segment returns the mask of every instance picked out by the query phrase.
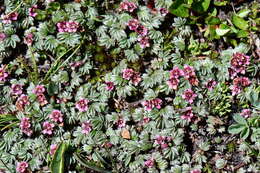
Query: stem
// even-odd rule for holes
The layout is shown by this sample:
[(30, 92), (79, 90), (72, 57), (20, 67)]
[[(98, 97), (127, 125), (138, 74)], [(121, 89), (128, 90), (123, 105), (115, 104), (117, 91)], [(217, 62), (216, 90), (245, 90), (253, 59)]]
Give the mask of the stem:
[(33, 76), (34, 80), (38, 81), (39, 76), (38, 71), (36, 60), (31, 46), (29, 46), (29, 49), (32, 57), (31, 58), (33, 64), (33, 68), (35, 76)]
[(10, 170), (9, 168), (4, 161), (0, 158), (0, 160), (8, 171), (12, 172), (11, 168)]

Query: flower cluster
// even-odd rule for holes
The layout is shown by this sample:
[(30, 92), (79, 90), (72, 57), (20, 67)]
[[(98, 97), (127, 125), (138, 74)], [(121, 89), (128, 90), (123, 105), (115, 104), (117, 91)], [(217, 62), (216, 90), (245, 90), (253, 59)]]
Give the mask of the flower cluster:
[(183, 112), (181, 116), (181, 119), (189, 121), (193, 120), (191, 119), (195, 117), (195, 116), (192, 111), (192, 107), (186, 107)]
[(141, 80), (140, 73), (138, 72), (136, 72), (132, 69), (125, 69), (121, 72), (123, 73), (122, 76), (124, 79), (129, 80), (136, 86), (138, 85)]
[(13, 95), (21, 95), (23, 92), (23, 85), (21, 84), (12, 84), (11, 89), (13, 90), (11, 91)]
[(58, 122), (62, 123), (63, 121), (63, 113), (62, 115), (61, 111), (57, 110), (53, 110), (51, 114), (50, 113), (49, 118), (55, 122), (60, 123)]
[(0, 81), (5, 82), (7, 77), (8, 77), (8, 74), (5, 70), (3, 66), (0, 68)]
[(45, 87), (42, 85), (38, 85), (33, 89), (33, 93), (37, 95), (37, 100), (40, 104), (42, 106), (46, 105), (48, 102), (44, 94), (45, 90)]
[(43, 131), (42, 132), (43, 134), (52, 135), (53, 132), (53, 128), (56, 126), (54, 124), (47, 121), (46, 121), (44, 122), (43, 123)]
[(146, 167), (150, 168), (154, 167), (154, 163), (155, 165), (154, 160), (154, 159), (151, 158), (151, 159), (145, 161), (144, 164)]
[(187, 80), (189, 80), (189, 83), (194, 86), (197, 86), (198, 84), (198, 80), (196, 76), (195, 71), (193, 67), (185, 64), (184, 67), (184, 71), (183, 69), (184, 73), (184, 78)]
[(26, 134), (27, 136), (31, 136), (33, 132), (31, 129), (31, 123), (29, 118), (27, 117), (23, 117), (21, 120), (20, 124), (20, 128), (22, 132)]
[(245, 54), (237, 52), (238, 53), (233, 54), (231, 61), (231, 69), (230, 67), (229, 71), (231, 78), (233, 78), (237, 76), (239, 74), (245, 74), (246, 70), (246, 68), (250, 63), (250, 57), (245, 55)]
[(249, 118), (251, 116), (252, 112), (250, 109), (243, 109), (241, 113), (241, 117), (242, 116), (246, 118)]
[(118, 128), (122, 128), (125, 127), (126, 123), (126, 121), (120, 117), (117, 121), (116, 124)]
[(244, 88), (250, 85), (251, 84), (251, 80), (250, 82), (249, 78), (245, 77), (236, 77), (233, 81), (233, 85), (230, 86), (231, 91), (232, 89), (232, 94), (233, 96), (239, 94), (242, 90)]
[(88, 110), (88, 106), (89, 100), (82, 98), (80, 100), (76, 102), (76, 108), (81, 112), (86, 112)]
[(26, 173), (29, 166), (29, 164), (27, 162), (23, 161), (22, 162), (18, 162), (16, 167), (16, 171), (19, 173)]
[(137, 8), (136, 4), (134, 2), (130, 2), (126, 0), (126, 1), (121, 2), (120, 4), (119, 11), (123, 11), (132, 12)]
[(67, 32), (72, 33), (77, 32), (77, 31), (79, 27), (79, 23), (75, 21), (64, 21), (57, 23), (58, 31), (59, 32)]
[(182, 98), (191, 104), (192, 104), (194, 100), (197, 96), (198, 95), (194, 93), (191, 89), (186, 89), (188, 90), (185, 90), (182, 96)]
[(2, 21), (4, 24), (11, 24), (12, 21), (16, 21), (18, 17), (18, 13), (16, 12), (12, 12), (12, 13), (5, 15), (1, 15)]
[(161, 109), (162, 101), (161, 99), (157, 98), (151, 100), (147, 100), (143, 102), (142, 103), (142, 104), (145, 108), (145, 110), (150, 111), (154, 108)]
[(30, 98), (26, 95), (22, 94), (17, 100), (16, 102), (16, 106), (18, 110), (23, 111), (25, 107), (25, 106), (30, 104), (29, 99)]
[(169, 148), (168, 147), (170, 142), (172, 142), (172, 138), (168, 136), (167, 137), (165, 136), (159, 136), (159, 135), (155, 137), (155, 144), (161, 145), (159, 146), (163, 149)]
[(83, 121), (81, 128), (82, 128), (82, 132), (83, 134), (87, 134), (92, 130), (92, 126), (90, 122), (91, 121), (85, 121), (84, 123)]

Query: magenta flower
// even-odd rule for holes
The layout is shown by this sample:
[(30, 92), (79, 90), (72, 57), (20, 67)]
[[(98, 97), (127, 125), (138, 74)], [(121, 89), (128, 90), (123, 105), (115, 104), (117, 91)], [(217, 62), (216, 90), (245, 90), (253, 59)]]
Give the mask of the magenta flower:
[(212, 90), (213, 90), (217, 83), (217, 82), (212, 79), (211, 79), (207, 81), (206, 85), (205, 85), (207, 89), (211, 91)]
[(22, 132), (26, 134), (27, 136), (31, 136), (33, 131), (30, 129), (31, 127), (30, 119), (27, 117), (23, 117), (20, 122), (20, 125), (19, 125)]
[(144, 162), (144, 163), (146, 167), (151, 168), (154, 166), (154, 159), (150, 159)]
[(39, 7), (37, 5), (33, 5), (30, 9), (29, 7), (29, 16), (34, 17), (36, 17), (37, 14), (36, 9)]
[(189, 81), (189, 83), (193, 86), (197, 86), (199, 81), (198, 80), (196, 76), (192, 76), (188, 79)]
[(139, 72), (134, 72), (133, 76), (132, 77), (131, 82), (136, 86), (140, 83), (142, 79)]
[(164, 16), (166, 16), (168, 14), (168, 10), (165, 8), (160, 8), (159, 10), (161, 15)]
[(120, 9), (120, 11), (124, 11), (133, 12), (137, 7), (135, 3), (127, 1), (124, 1), (120, 3), (119, 11)]
[(182, 116), (181, 115), (181, 119), (191, 121), (194, 116), (194, 114), (192, 112), (192, 107), (186, 107)]
[(77, 31), (79, 27), (79, 23), (75, 21), (65, 21), (57, 23), (58, 31), (59, 32), (68, 32), (72, 33), (73, 32), (77, 32)]
[(145, 124), (149, 123), (150, 119), (149, 117), (143, 117), (143, 123)]
[(248, 86), (252, 83), (251, 82), (247, 77), (236, 77), (233, 81), (233, 85), (230, 86), (230, 88), (232, 92), (232, 94), (233, 96), (239, 94), (242, 90), (243, 88)]
[(16, 21), (18, 17), (18, 13), (16, 12), (14, 12), (8, 15), (1, 15), (2, 21), (4, 24), (11, 24), (12, 21)]
[(30, 98), (26, 95), (22, 94), (17, 100), (16, 103), (16, 108), (17, 106), (18, 110), (22, 110), (20, 111), (24, 110), (25, 106), (30, 104), (29, 99)]
[(5, 33), (0, 33), (0, 42), (5, 40), (6, 36), (7, 37)]
[(57, 144), (51, 144), (50, 149), (50, 153), (49, 151), (50, 155), (54, 155), (55, 151), (57, 150), (58, 146)]
[(195, 76), (195, 72), (193, 67), (185, 64), (184, 67), (184, 75), (185, 79), (187, 79), (191, 76)]
[(149, 38), (147, 37), (139, 37), (138, 40), (141, 48), (143, 48), (150, 47)]
[(88, 109), (88, 105), (89, 101), (86, 99), (83, 98), (81, 99), (77, 102), (76, 103), (76, 108), (81, 112), (86, 112)]
[(145, 108), (145, 110), (150, 111), (154, 108), (160, 109), (161, 108), (162, 100), (158, 98), (156, 98), (151, 100), (147, 100), (143, 102), (142, 103), (142, 104)]
[(198, 95), (194, 93), (191, 89), (186, 89), (188, 90), (185, 90), (182, 96), (183, 99), (191, 104), (192, 104), (194, 100), (197, 96)]
[(123, 73), (123, 78), (127, 80), (130, 80), (134, 74), (134, 70), (132, 69), (125, 69), (121, 72)]
[(19, 173), (23, 173), (27, 172), (27, 170), (28, 166), (29, 166), (27, 162), (23, 161), (22, 162), (18, 162), (16, 167), (16, 171)]
[(127, 24), (130, 30), (135, 31), (137, 28), (139, 24), (139, 21), (136, 19), (130, 19)]
[(250, 109), (243, 109), (241, 113), (241, 117), (242, 116), (246, 118), (250, 117), (252, 113)]
[(168, 84), (169, 88), (176, 90), (177, 90), (179, 82), (180, 81), (176, 78), (170, 78), (166, 83)]
[(5, 82), (7, 77), (8, 77), (8, 74), (5, 70), (3, 65), (0, 69), (0, 81)]
[(164, 149), (168, 148), (169, 144), (168, 143), (172, 141), (172, 138), (171, 137), (159, 136), (159, 135), (155, 137), (155, 144), (161, 145), (159, 146), (163, 149)]
[(54, 122), (58, 122), (62, 123), (63, 121), (63, 113), (62, 115), (61, 111), (57, 110), (53, 110), (51, 114), (50, 113), (49, 118), (51, 118)]
[(46, 105), (47, 103), (48, 105), (48, 102), (45, 96), (46, 95), (40, 94), (38, 95), (37, 96), (37, 100), (40, 104), (42, 106)]
[(245, 74), (246, 68), (250, 63), (250, 57), (245, 55), (245, 54), (240, 53), (236, 53), (234, 54), (233, 55), (231, 61), (231, 65), (230, 74), (233, 79), (234, 77), (238, 75), (236, 74), (242, 73), (240, 74)]
[(113, 82), (105, 82), (106, 86), (107, 87), (105, 87), (107, 91), (112, 91), (113, 90), (115, 86)]
[(201, 171), (197, 169), (190, 171), (190, 173), (201, 173)]
[(11, 91), (13, 95), (21, 95), (23, 91), (22, 92), (23, 88), (23, 85), (19, 84), (12, 84), (11, 89), (13, 90)]
[(86, 121), (82, 123), (82, 132), (83, 134), (87, 134), (92, 130), (92, 126), (90, 122), (90, 121)]
[(246, 87), (250, 85), (251, 84), (251, 80), (250, 82), (249, 78), (245, 77), (241, 77), (240, 80), (240, 82), (241, 86)]
[(140, 23), (135, 31), (141, 36), (146, 36), (148, 32), (148, 29), (142, 25)]
[(42, 133), (45, 134), (52, 135), (53, 131), (53, 129), (55, 125), (47, 121), (46, 120), (43, 124), (43, 129)]
[(184, 74), (183, 69), (182, 71), (179, 67), (175, 66), (170, 72), (170, 78), (174, 78), (178, 79), (179, 77), (184, 76)]
[(116, 123), (117, 127), (120, 128), (126, 127), (124, 126), (126, 125), (125, 122), (126, 124), (125, 120), (124, 120), (121, 118), (119, 118)]
[(34, 37), (33, 33), (31, 33), (27, 34), (24, 38), (24, 43), (28, 45), (29, 46), (31, 46), (33, 42), (33, 37)]
[(40, 95), (44, 93), (45, 91), (45, 87), (42, 85), (37, 85), (33, 90), (32, 92), (37, 95)]

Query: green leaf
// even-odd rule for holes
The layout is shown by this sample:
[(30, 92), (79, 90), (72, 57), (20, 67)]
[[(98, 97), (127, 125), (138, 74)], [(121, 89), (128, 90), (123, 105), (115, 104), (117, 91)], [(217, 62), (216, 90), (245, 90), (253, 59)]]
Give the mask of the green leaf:
[(232, 134), (238, 134), (239, 133), (246, 128), (246, 126), (242, 124), (233, 124), (235, 125), (231, 125), (228, 129), (228, 132)]
[(210, 25), (216, 25), (221, 23), (220, 19), (217, 17), (209, 16), (211, 17), (207, 17), (206, 19), (206, 23)]
[(192, 9), (197, 12), (202, 13), (207, 11), (209, 7), (210, 3), (210, 0), (198, 0), (192, 4)]
[(216, 31), (217, 35), (222, 36), (226, 34), (230, 31), (230, 29), (227, 25), (223, 24), (222, 23), (219, 27), (219, 28), (216, 29)]
[(68, 147), (68, 144), (66, 143), (62, 143), (58, 146), (57, 150), (56, 150), (51, 163), (51, 172), (54, 173), (63, 173), (64, 171), (64, 155)]
[(243, 18), (247, 16), (250, 12), (250, 10), (248, 9), (244, 9), (240, 10), (237, 14), (239, 17)]
[(250, 133), (250, 131), (249, 127), (245, 128), (240, 134), (240, 138), (244, 139), (245, 141), (246, 137), (247, 139)]
[(237, 114), (233, 116), (234, 120), (238, 123), (243, 125), (247, 125), (247, 120), (246, 122), (245, 118), (238, 114)]
[(242, 18), (236, 15), (233, 15), (232, 18), (232, 22), (236, 27), (240, 29), (245, 30), (249, 27), (248, 22), (246, 21)]
[(189, 17), (189, 10), (188, 5), (184, 3), (184, 0), (176, 0), (176, 2), (175, 0), (171, 6), (170, 5), (169, 11), (173, 14), (179, 17)]
[(49, 95), (53, 95), (58, 93), (58, 85), (53, 82), (51, 82), (48, 84), (47, 91)]

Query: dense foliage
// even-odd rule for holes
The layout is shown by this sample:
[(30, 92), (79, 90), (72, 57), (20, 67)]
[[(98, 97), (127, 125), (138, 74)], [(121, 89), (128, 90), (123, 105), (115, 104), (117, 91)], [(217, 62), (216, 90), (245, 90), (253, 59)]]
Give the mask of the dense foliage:
[(221, 172), (260, 172), (260, 37), (260, 3), (256, 1), (236, 0), (128, 0), (121, 1), (113, 0), (3, 0), (0, 9), (0, 121), (0, 172), (87, 172), (127, 172), (131, 173), (150, 172), (180, 173)]

